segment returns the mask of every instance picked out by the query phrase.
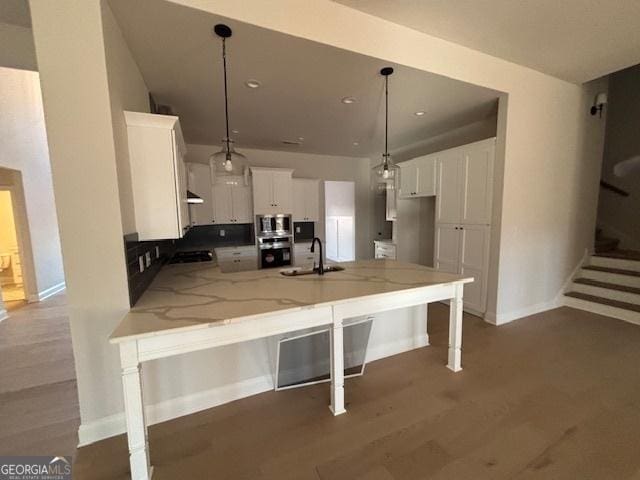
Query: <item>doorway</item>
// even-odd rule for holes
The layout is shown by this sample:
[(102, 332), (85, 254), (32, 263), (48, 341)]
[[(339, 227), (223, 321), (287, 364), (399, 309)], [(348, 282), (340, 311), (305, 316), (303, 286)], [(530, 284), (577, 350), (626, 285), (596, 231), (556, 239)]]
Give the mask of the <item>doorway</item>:
[(18, 227), (16, 223), (15, 204), (11, 189), (0, 189), (0, 290), (3, 302), (9, 311), (26, 303), (26, 295), (23, 277), (22, 260), (22, 253), (20, 248)]
[(351, 181), (325, 181), (325, 225), (326, 259), (337, 262), (355, 261), (355, 183)]

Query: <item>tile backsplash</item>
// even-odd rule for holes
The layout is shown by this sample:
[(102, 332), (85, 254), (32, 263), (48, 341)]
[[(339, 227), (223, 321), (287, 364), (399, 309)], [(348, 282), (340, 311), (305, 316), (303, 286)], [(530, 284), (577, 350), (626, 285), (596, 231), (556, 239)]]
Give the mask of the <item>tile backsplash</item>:
[(132, 307), (148, 287), (164, 263), (165, 263), (172, 257), (175, 250), (174, 241), (170, 240), (150, 241), (139, 242), (137, 232), (124, 236), (124, 243), (127, 265), (127, 272), (130, 302)]
[(211, 250), (217, 247), (236, 245), (247, 245), (255, 243), (254, 232), (254, 226), (251, 224), (227, 224), (223, 225), (218, 225), (196, 226), (191, 228), (183, 238), (176, 241), (176, 247), (178, 251), (186, 251), (202, 249)]

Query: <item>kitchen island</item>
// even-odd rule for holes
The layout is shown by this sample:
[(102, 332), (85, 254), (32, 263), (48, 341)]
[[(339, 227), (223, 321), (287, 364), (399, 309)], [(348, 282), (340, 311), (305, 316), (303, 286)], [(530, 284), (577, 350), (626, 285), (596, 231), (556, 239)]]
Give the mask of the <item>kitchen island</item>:
[(165, 266), (145, 293), (112, 333), (110, 341), (119, 345), (122, 370), (125, 410), (132, 479), (136, 480), (149, 479), (152, 473), (150, 462), (141, 383), (141, 362), (321, 326), (331, 325), (331, 410), (335, 416), (344, 413), (343, 323), (346, 319), (443, 300), (450, 300), (448, 368), (455, 372), (461, 370), (462, 313), (463, 285), (473, 279), (435, 271), (423, 266), (389, 260), (366, 260), (340, 264), (345, 270), (322, 275), (284, 276), (277, 269), (224, 273), (214, 264), (202, 263)]

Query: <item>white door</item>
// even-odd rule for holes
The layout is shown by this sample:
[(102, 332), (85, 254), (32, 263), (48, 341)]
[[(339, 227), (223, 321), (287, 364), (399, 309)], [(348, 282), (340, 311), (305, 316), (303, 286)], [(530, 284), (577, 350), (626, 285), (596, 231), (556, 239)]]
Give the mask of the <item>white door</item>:
[(306, 221), (307, 212), (306, 203), (306, 198), (309, 193), (307, 190), (307, 183), (302, 179), (292, 179), (293, 189), (293, 203), (292, 214), (294, 222), (299, 222)]
[(212, 186), (213, 208), (213, 215), (211, 223), (220, 224), (227, 224), (232, 223), (233, 214), (231, 200), (231, 192), (229, 191), (232, 187), (223, 183), (219, 183)]
[(337, 229), (338, 233), (338, 261), (343, 262), (351, 261), (355, 260), (355, 248), (354, 241), (355, 237), (354, 232), (354, 217), (338, 217), (338, 225)]
[(445, 223), (460, 223), (461, 211), (460, 178), (460, 161), (462, 154), (459, 150), (454, 152), (445, 152), (437, 157), (436, 212), (436, 222)]
[(213, 217), (212, 190), (210, 171), (210, 166), (197, 163), (187, 163), (188, 175), (188, 189), (195, 194), (199, 196), (203, 199), (203, 203), (199, 204), (189, 204), (192, 225), (210, 225)]
[(465, 154), (462, 160), (462, 216), (461, 223), (470, 224), (491, 224), (491, 218), (494, 147), (492, 141), (490, 144), (484, 143), (471, 147)]
[(325, 245), (326, 250), (325, 255), (328, 260), (338, 261), (338, 217), (326, 217), (325, 234), (326, 238)]
[(460, 263), (460, 226), (453, 224), (436, 224), (435, 231), (434, 262), (434, 266), (437, 270), (449, 273), (459, 273)]
[(416, 196), (432, 196), (436, 195), (436, 159), (432, 156), (417, 159), (417, 177)]
[(460, 273), (466, 276), (472, 276), (475, 282), (464, 285), (464, 306), (477, 312), (484, 313), (486, 308), (486, 289), (488, 262), (490, 233), (490, 227), (482, 225), (464, 225), (460, 227), (461, 238), (460, 257), (461, 270)]
[(415, 196), (417, 193), (417, 180), (418, 172), (416, 162), (417, 161), (413, 160), (412, 161), (404, 162), (400, 165), (400, 174), (399, 189), (398, 193), (401, 198), (409, 198)]
[(252, 207), (251, 188), (247, 186), (231, 186), (229, 190), (230, 190), (232, 209), (234, 223), (253, 223)]
[(273, 185), (271, 172), (259, 171), (253, 171), (252, 175), (253, 189), (253, 195), (254, 211), (256, 215), (269, 214), (274, 212), (272, 189)]
[(273, 204), (275, 209), (274, 213), (283, 213), (288, 214), (292, 213), (292, 192), (293, 188), (292, 183), (292, 176), (290, 172), (271, 171), (272, 181), (272, 192)]

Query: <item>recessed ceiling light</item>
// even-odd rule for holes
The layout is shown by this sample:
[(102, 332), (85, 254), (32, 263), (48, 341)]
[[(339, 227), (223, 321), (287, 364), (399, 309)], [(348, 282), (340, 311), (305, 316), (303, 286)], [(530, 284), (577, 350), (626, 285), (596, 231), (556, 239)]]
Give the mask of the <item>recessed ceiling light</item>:
[(298, 137), (298, 141), (303, 142), (304, 141), (304, 137)]
[(356, 99), (353, 97), (345, 97), (340, 101), (344, 104), (352, 104), (356, 102)]
[(359, 142), (355, 141), (354, 143), (353, 141), (353, 146), (359, 146)]
[(239, 130), (235, 129), (232, 129), (232, 133), (234, 134), (238, 134), (240, 133)]
[(426, 112), (424, 111), (418, 111), (414, 113), (414, 115), (419, 116), (424, 116)]
[(245, 81), (245, 84), (248, 88), (255, 89), (260, 87), (261, 85), (261, 84), (258, 80), (252, 79)]

